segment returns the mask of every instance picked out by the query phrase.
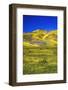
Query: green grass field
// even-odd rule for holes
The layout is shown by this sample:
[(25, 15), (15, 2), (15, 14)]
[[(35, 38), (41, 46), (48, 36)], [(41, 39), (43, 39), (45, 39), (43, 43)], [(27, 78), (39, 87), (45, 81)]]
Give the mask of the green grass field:
[(24, 39), (23, 46), (24, 50), (24, 54), (22, 55), (24, 55), (23, 66), (23, 74), (26, 74), (24, 75), (29, 74), (35, 74), (50, 73), (57, 73), (57, 30), (55, 30), (48, 32), (44, 30), (35, 30), (32, 32), (28, 33), (24, 33), (23, 37)]
[(23, 64), (24, 62), (23, 69), (23, 74), (36, 74), (49, 73), (57, 73), (57, 48), (55, 47), (53, 48), (24, 48), (24, 57)]

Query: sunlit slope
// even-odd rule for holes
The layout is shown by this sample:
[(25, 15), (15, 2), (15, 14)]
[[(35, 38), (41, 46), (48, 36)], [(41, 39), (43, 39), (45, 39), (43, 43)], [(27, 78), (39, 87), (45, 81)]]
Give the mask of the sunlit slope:
[(43, 35), (43, 40), (47, 41), (49, 44), (50, 45), (57, 45), (57, 30), (55, 30), (48, 32), (44, 37)]
[(43, 38), (43, 36), (47, 35), (47, 31), (45, 30), (36, 30), (32, 32), (32, 38), (38, 40), (42, 40)]
[(32, 44), (29, 42), (23, 42), (23, 45), (27, 47), (38, 47), (40, 45), (36, 44)]
[(53, 47), (57, 45), (57, 30), (53, 30), (48, 32), (46, 30), (42, 30), (38, 29), (39, 30), (34, 30), (33, 32), (29, 33), (24, 33), (23, 37), (24, 39), (24, 46), (29, 47), (42, 47), (49, 46)]

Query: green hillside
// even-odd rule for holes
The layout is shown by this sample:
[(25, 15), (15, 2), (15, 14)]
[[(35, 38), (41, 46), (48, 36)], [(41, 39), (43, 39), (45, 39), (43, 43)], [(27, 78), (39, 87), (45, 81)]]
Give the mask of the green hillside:
[(32, 32), (28, 33), (24, 33), (23, 36), (23, 41), (24, 55), (24, 59), (23, 63), (24, 61), (23, 69), (23, 73), (26, 74), (33, 74), (48, 73), (56, 73), (57, 71), (57, 30), (55, 30), (48, 32), (46, 30), (42, 30), (38, 29), (39, 30), (35, 30)]

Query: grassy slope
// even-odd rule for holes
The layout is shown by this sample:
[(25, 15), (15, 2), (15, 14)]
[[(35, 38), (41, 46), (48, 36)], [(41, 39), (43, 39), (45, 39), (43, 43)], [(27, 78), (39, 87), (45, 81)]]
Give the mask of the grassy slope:
[[(56, 48), (57, 44), (56, 33), (57, 35), (56, 31), (49, 32), (47, 33), (48, 32), (45, 33), (44, 31), (40, 32), (41, 31), (36, 31), (36, 32), (24, 34), (24, 40), (25, 38), (24, 45), (24, 59), (23, 63), (24, 61), (23, 69), (23, 73), (26, 74), (33, 74), (48, 73), (56, 73), (57, 71), (57, 46)], [(42, 44), (40, 44), (34, 43), (38, 41), (41, 41), (45, 43)]]

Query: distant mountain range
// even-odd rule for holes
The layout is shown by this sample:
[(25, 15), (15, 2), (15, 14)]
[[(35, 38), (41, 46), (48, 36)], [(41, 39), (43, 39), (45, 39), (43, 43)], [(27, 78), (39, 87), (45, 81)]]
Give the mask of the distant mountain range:
[(23, 43), (24, 47), (56, 47), (57, 45), (57, 30), (52, 30), (50, 31), (38, 29), (36, 30), (31, 31), (33, 32), (24, 33), (23, 36), (23, 40), (24, 42)]

